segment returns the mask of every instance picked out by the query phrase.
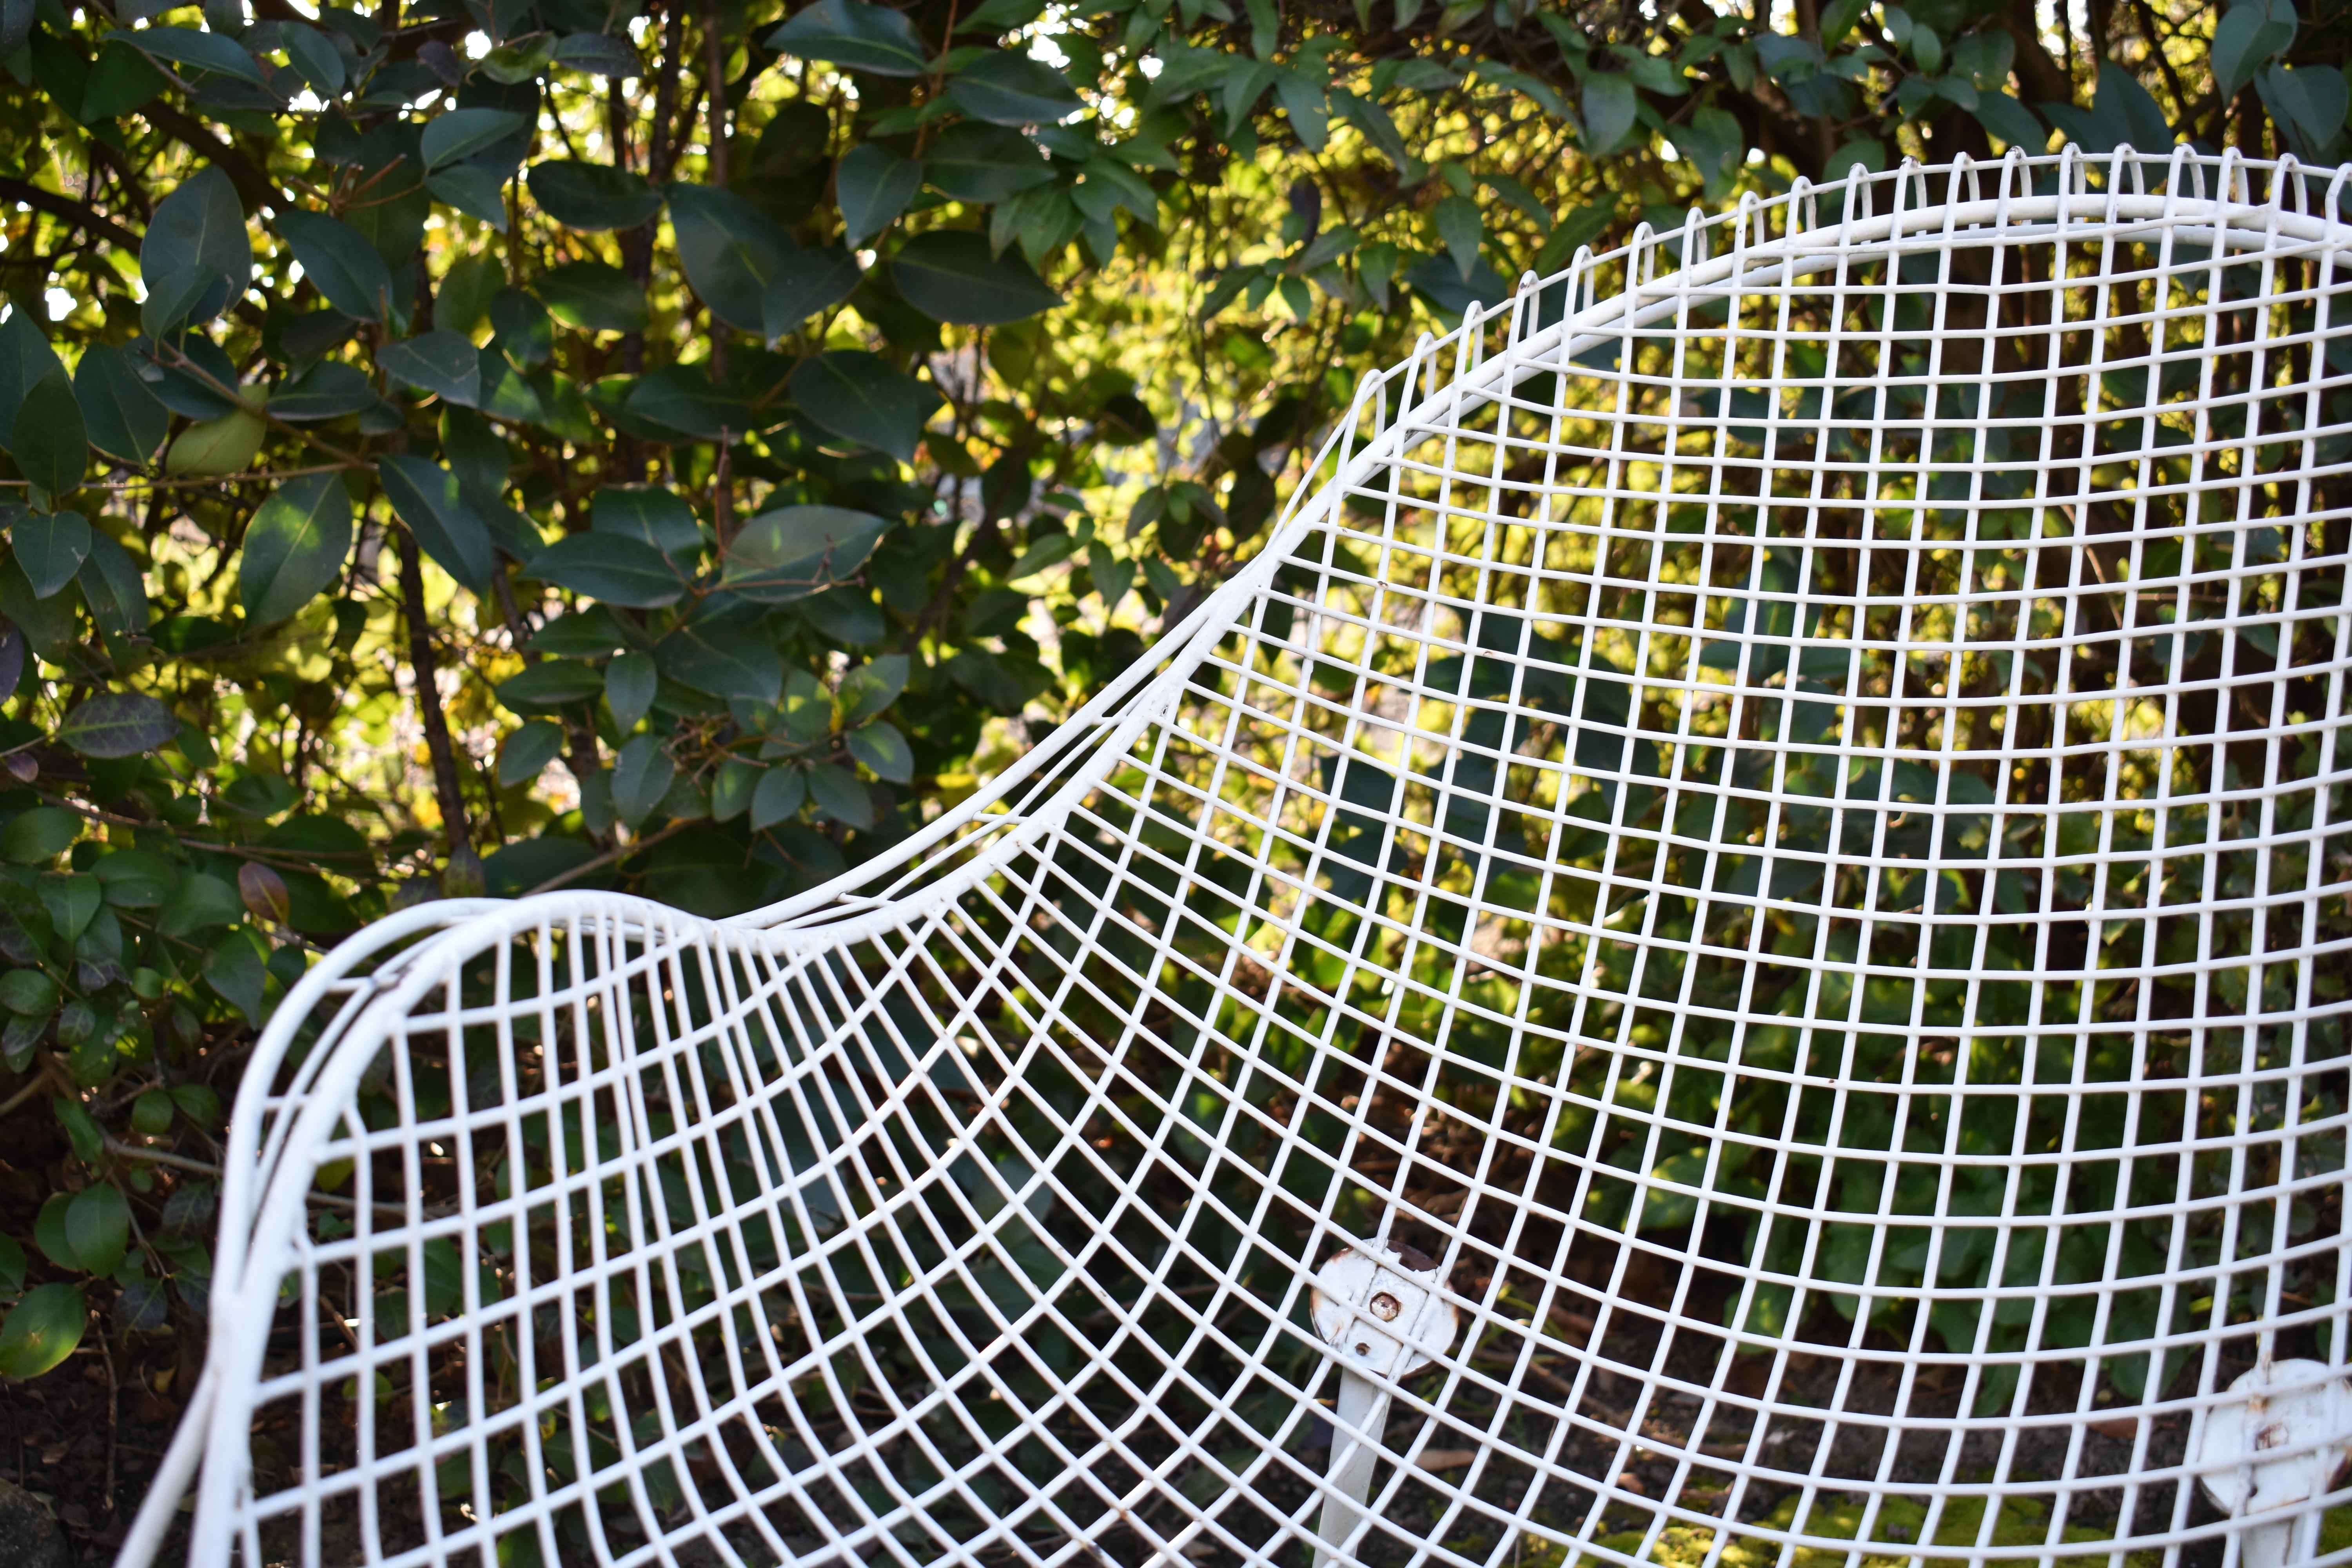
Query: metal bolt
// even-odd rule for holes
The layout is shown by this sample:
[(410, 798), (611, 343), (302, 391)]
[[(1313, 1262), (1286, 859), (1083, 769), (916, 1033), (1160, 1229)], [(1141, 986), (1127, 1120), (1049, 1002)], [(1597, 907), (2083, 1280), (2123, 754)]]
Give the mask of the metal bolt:
[(1371, 1314), (1384, 1321), (1394, 1321), (1401, 1313), (1402, 1306), (1398, 1299), (1390, 1293), (1383, 1291), (1374, 1295), (1369, 1304)]
[(1370, 1342), (1359, 1342), (1355, 1348), (1359, 1354), (1369, 1354), (1370, 1351)]

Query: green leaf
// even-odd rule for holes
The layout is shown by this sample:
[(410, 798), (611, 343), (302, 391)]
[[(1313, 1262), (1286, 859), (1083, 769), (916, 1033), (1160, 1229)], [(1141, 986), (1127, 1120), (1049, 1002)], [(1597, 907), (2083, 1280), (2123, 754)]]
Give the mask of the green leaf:
[[(1871, 0), (1833, 0), (1821, 14), (1820, 42), (1824, 51), (1836, 49), (1853, 32), (1864, 13), (1868, 9)], [(1923, 68), (1932, 71), (1937, 68), (1922, 61)]]
[(1824, 180), (1831, 181), (1846, 179), (1857, 163), (1870, 173), (1883, 172), (1886, 165), (1886, 151), (1884, 143), (1874, 138), (1862, 137), (1851, 140), (1837, 149), (1824, 165)]
[(976, 32), (1003, 33), (1024, 27), (1044, 11), (1044, 0), (985, 0), (982, 4), (957, 23), (954, 29), (956, 33)]
[(99, 1181), (75, 1195), (64, 1216), (65, 1238), (81, 1267), (93, 1274), (111, 1274), (121, 1260), (128, 1239), (129, 1207), (121, 1193), (110, 1183)]
[(796, 330), (808, 316), (846, 298), (859, 279), (855, 260), (842, 247), (806, 248), (795, 242), (771, 218), (739, 195), (705, 186), (679, 184), (667, 188), (680, 264), (697, 294), (723, 321), (744, 331), (761, 332), (772, 340)]
[(1075, 537), (1066, 532), (1048, 534), (1028, 548), (1007, 571), (1005, 582), (1019, 583), (1068, 559), (1076, 552), (1076, 542)]
[[(2172, 148), (2174, 136), (2161, 108), (2132, 74), (2109, 60), (2101, 66), (2094, 109), (2105, 115), (2119, 115), (2126, 135), (2122, 138), (2138, 151), (2161, 153)], [(2339, 75), (2336, 83), (2340, 93), (2343, 84)], [(2339, 113), (2336, 124), (2340, 128), (2343, 120)]]
[(358, 321), (383, 321), (391, 308), (392, 275), (374, 245), (352, 226), (326, 214), (296, 209), (280, 212), (276, 225), (309, 279), (334, 309)]
[(787, 766), (772, 769), (761, 778), (750, 804), (750, 825), (756, 832), (798, 816), (806, 795), (806, 775), (800, 767)]
[(1585, 77), (1581, 102), (1586, 134), (1585, 147), (1589, 156), (1604, 156), (1615, 151), (1627, 140), (1636, 122), (1638, 101), (1632, 78), (1622, 74), (1594, 71)]
[(73, 1194), (61, 1191), (53, 1193), (46, 1199), (37, 1215), (34, 1233), (35, 1242), (44, 1257), (57, 1268), (79, 1270), (79, 1262), (66, 1237), (64, 1221)]
[(632, 731), (650, 709), (658, 687), (658, 670), (651, 655), (635, 652), (614, 658), (606, 667), (604, 680), (605, 696), (618, 731), (625, 735)]
[(8, 447), (23, 478), (50, 495), (62, 496), (79, 489), (87, 471), (88, 442), (82, 414), (66, 373), (61, 368), (52, 371), (29, 390), (15, 417)]
[(643, 75), (643, 62), (626, 39), (600, 33), (570, 34), (558, 41), (553, 57), (555, 63), (583, 73), (617, 80)]
[(427, 174), (424, 184), (433, 198), (488, 224), (500, 233), (507, 231), (509, 220), (504, 178), (494, 170), (474, 163), (460, 163)]
[(566, 737), (562, 726), (546, 720), (530, 720), (506, 737), (499, 756), (498, 779), (501, 788), (511, 788), (536, 780), (549, 764), (562, 753)]
[(121, 347), (96, 343), (85, 351), (74, 374), (74, 395), (82, 413), (89, 443), (111, 457), (142, 465), (152, 458), (168, 432), (170, 415), (140, 376), (131, 355)]
[(829, 433), (888, 453), (902, 462), (912, 462), (928, 418), (942, 401), (936, 391), (872, 353), (845, 350), (824, 353), (802, 363), (791, 378), (790, 390), (794, 403), (812, 422)]
[(801, 329), (809, 318), (843, 301), (856, 289), (863, 276), (855, 258), (845, 247), (834, 246), (814, 247), (794, 246), (783, 253), (777, 269), (765, 285), (761, 297), (761, 328), (771, 343)]
[(267, 972), (257, 936), (240, 925), (225, 932), (205, 958), (202, 972), (206, 984), (246, 1016), (247, 1021), (257, 1028), (263, 1021), (266, 994)]
[(45, 865), (53, 861), (80, 837), (84, 820), (77, 814), (60, 807), (37, 806), (19, 814), (0, 829), (0, 858), (17, 864)]
[(1059, 123), (1063, 119), (1084, 109), (1085, 104), (1062, 73), (1024, 53), (1007, 51), (987, 54), (960, 72), (949, 82), (948, 94), (962, 110), (979, 120), (1003, 126)]
[[(219, 1094), (206, 1084), (184, 1084), (173, 1087), (169, 1091), (170, 1097), (182, 1114), (200, 1127), (210, 1129), (219, 1125), (223, 1117)], [(166, 1215), (168, 1220), (170, 1210), (167, 1205)]]
[(1999, 91), (2007, 84), (2015, 54), (2015, 41), (2006, 30), (1997, 26), (1990, 26), (1981, 31), (1963, 37), (1955, 42), (1951, 50), (1951, 68), (1982, 91)]
[(529, 81), (541, 73), (555, 56), (556, 41), (551, 35), (543, 32), (531, 34), (492, 49), (483, 58), (478, 69), (491, 80), (507, 86)]
[(166, 472), (174, 477), (220, 477), (240, 472), (250, 466), (267, 434), (267, 424), (258, 415), (241, 409), (222, 417), (190, 426), (173, 440), (164, 458)]
[(739, 437), (759, 422), (745, 403), (712, 383), (702, 366), (670, 364), (640, 377), (625, 405), (628, 416), (687, 437), (718, 442), (725, 432)]
[(725, 700), (740, 698), (772, 705), (782, 690), (784, 673), (781, 657), (771, 641), (737, 623), (724, 626), (688, 625), (676, 629), (656, 645), (654, 654), (661, 673), (687, 686)]
[(159, 26), (132, 31), (116, 30), (107, 33), (102, 42), (122, 42), (150, 57), (184, 65), (199, 71), (225, 76), (266, 88), (268, 83), (251, 52), (224, 35), (173, 26)]
[(37, 969), (17, 968), (0, 973), (0, 1006), (14, 1014), (35, 1017), (47, 1017), (58, 1005), (60, 993), (55, 980)]
[(503, 266), (494, 255), (468, 256), (451, 264), (441, 282), (436, 303), (436, 321), (438, 327), (467, 334), (488, 316), (490, 302), (506, 286)]
[(643, 331), (647, 321), (647, 305), (643, 290), (622, 270), (600, 262), (574, 261), (554, 267), (530, 285), (551, 313), (567, 324), (583, 330), (618, 332)]
[(2305, 156), (2316, 160), (2325, 156), (2345, 128), (2352, 90), (2341, 70), (2332, 66), (2313, 65), (2297, 68), (2274, 63), (2257, 79), (2263, 101), (2299, 141)]
[(77, 117), (86, 125), (116, 119), (142, 108), (173, 85), (173, 79), (143, 55), (125, 44), (110, 42), (102, 45), (89, 72)]
[(1432, 216), (1438, 233), (1466, 283), (1478, 265), (1484, 225), (1475, 201), (1458, 195), (1449, 195), (1438, 201)]
[[(88, 1163), (94, 1163), (103, 1154), (104, 1140), (102, 1132), (87, 1109), (77, 1097), (58, 1094), (51, 1100), (51, 1110), (66, 1131), (76, 1155)], [(67, 1211), (59, 1211), (60, 1231)]]
[(87, 699), (71, 710), (58, 731), (57, 739), (85, 756), (106, 758), (135, 756), (154, 750), (176, 738), (181, 727), (179, 719), (158, 699), (140, 692), (106, 692)]
[(770, 771), (744, 758), (730, 756), (720, 763), (713, 776), (711, 795), (711, 814), (714, 821), (726, 822), (750, 809), (755, 798), (755, 791)]
[(269, 625), (289, 617), (338, 580), (354, 535), (351, 497), (339, 473), (299, 476), (280, 486), (258, 508), (247, 531), (239, 563), (239, 599), (247, 620)]
[[(40, 880), (40, 901), (57, 925), (57, 933), (69, 942), (87, 930), (106, 899), (106, 890), (96, 878), (84, 872), (68, 872), (62, 877), (43, 877)], [(68, 1016), (75, 1004), (68, 1003)], [(64, 1031), (64, 1023), (58, 1023), (58, 1030)]]
[(552, 161), (533, 165), (527, 178), (530, 195), (543, 211), (564, 226), (585, 231), (629, 230), (651, 221), (661, 209), (664, 195), (638, 174), (609, 165), (574, 161)]
[(817, 0), (767, 37), (766, 45), (770, 49), (885, 76), (911, 77), (926, 74), (931, 58), (928, 46), (904, 14), (859, 0)]
[(146, 850), (117, 848), (101, 856), (91, 868), (100, 882), (104, 902), (113, 908), (158, 909), (174, 889), (180, 879), (179, 868), (160, 855)]
[(1090, 158), (1082, 169), (1080, 183), (1071, 191), (1071, 198), (1090, 221), (1108, 224), (1115, 211), (1123, 207), (1141, 222), (1156, 228), (1160, 220), (1157, 193), (1139, 175), (1106, 155)]
[(972, 230), (930, 230), (908, 242), (891, 260), (892, 275), (908, 301), (935, 321), (965, 325), (997, 325), (1023, 320), (1060, 304), (1060, 299), (1020, 257), (1010, 252), (1001, 257), (992, 255), (985, 237)]
[(635, 608), (655, 608), (675, 604), (686, 595), (687, 584), (676, 567), (661, 552), (643, 542), (622, 535), (593, 531), (566, 537), (539, 552), (525, 569), (531, 577), (610, 604)]
[(2210, 58), (2215, 79), (2223, 99), (2230, 99), (2254, 79), (2267, 62), (2294, 44), (2301, 22), (2291, 0), (2242, 0), (2230, 7), (2215, 27)]
[(0, 1325), (0, 1376), (22, 1380), (40, 1376), (62, 1363), (78, 1346), (88, 1321), (88, 1309), (81, 1287), (54, 1282), (35, 1288), (21, 1299)]
[(1115, 611), (1133, 586), (1137, 569), (1134, 562), (1115, 556), (1099, 538), (1090, 548), (1087, 556), (1087, 570), (1094, 590), (1100, 595), (1106, 615)]
[(150, 621), (142, 572), (118, 542), (102, 532), (93, 532), (90, 553), (76, 575), (85, 605), (104, 637), (115, 647), (134, 633), (145, 634)]
[(378, 459), (379, 475), (387, 499), (424, 551), (462, 584), (478, 593), (486, 588), (496, 563), (490, 534), (479, 516), (465, 500), (456, 477), (445, 467), (412, 454), (388, 454)]
[(1002, 202), (1024, 190), (1050, 184), (1055, 178), (1052, 167), (1036, 143), (1020, 132), (999, 126), (965, 122), (950, 127), (936, 139), (922, 165), (922, 176), (938, 190), (960, 201), (988, 204)]
[(554, 659), (529, 668), (496, 687), (500, 702), (518, 713), (559, 710), (575, 703), (592, 700), (604, 693), (604, 679), (598, 670), (572, 659)]
[(79, 512), (62, 511), (51, 513), (26, 513), (16, 521), (9, 534), (13, 553), (37, 599), (48, 599), (72, 581), (91, 548), (91, 531), (88, 522)]
[(133, 1101), (131, 1114), (132, 1128), (142, 1135), (152, 1137), (162, 1136), (168, 1131), (174, 1116), (174, 1106), (170, 1095), (161, 1089), (150, 1089), (140, 1093)]
[(204, 873), (193, 873), (183, 877), (177, 888), (167, 897), (157, 915), (157, 929), (167, 936), (184, 937), (207, 928), (233, 924), (243, 917), (244, 909), (235, 889), (225, 879)]
[(278, 22), (278, 37), (295, 70), (320, 99), (331, 100), (341, 95), (347, 82), (346, 70), (342, 58), (320, 29), (288, 16)]
[(467, 407), (478, 407), (481, 398), (481, 356), (474, 342), (462, 332), (444, 329), (383, 345), (377, 353), (377, 364), (394, 381), (442, 397), (446, 401)]
[(886, 721), (877, 721), (847, 734), (845, 742), (850, 753), (881, 778), (897, 784), (910, 784), (913, 774), (913, 754), (908, 742), (897, 728)]
[(14, 309), (5, 322), (0, 322), (0, 430), (11, 429), (30, 392), (53, 374), (62, 374), (62, 363), (26, 309)]
[(835, 195), (849, 245), (861, 245), (895, 223), (923, 181), (923, 166), (876, 142), (863, 142), (840, 159), (835, 176)]
[(605, 486), (596, 491), (591, 501), (591, 526), (596, 531), (635, 539), (673, 558), (689, 559), (700, 552), (706, 538), (691, 507), (675, 492), (651, 486)]
[(243, 291), (253, 272), (253, 256), (245, 215), (233, 184), (218, 167), (210, 165), (180, 184), (156, 207), (143, 236), (140, 254), (141, 275), (150, 293), (141, 317), (149, 332), (158, 334), (184, 320), (210, 321)]
[(374, 407), (382, 401), (365, 374), (352, 365), (327, 360), (313, 366), (298, 379), (286, 384), (270, 395), (268, 406), (271, 416), (293, 423), (325, 420)]
[(869, 829), (874, 826), (873, 799), (866, 788), (849, 768), (839, 766), (826, 766), (809, 769), (807, 781), (810, 793), (821, 813), (855, 829)]
[(910, 661), (906, 654), (885, 655), (849, 672), (842, 680), (839, 692), (845, 725), (857, 726), (887, 710), (904, 691), (910, 673)]
[(425, 123), (420, 137), (425, 169), (437, 170), (489, 148), (530, 123), (527, 116), (507, 110), (484, 108), (458, 108), (438, 115)]
[(519, 423), (534, 424), (546, 420), (550, 414), (536, 387), (513, 367), (497, 348), (486, 345), (477, 353), (481, 390), (479, 407), (486, 414)]
[(2003, 92), (1983, 91), (1973, 112), (1980, 126), (2005, 143), (2025, 147), (2030, 153), (2044, 151), (2049, 133), (2033, 113), (2016, 99)]
[(871, 514), (830, 506), (801, 505), (774, 510), (754, 517), (742, 526), (730, 546), (723, 574), (724, 585), (743, 597), (765, 604), (790, 603), (849, 578), (865, 562), (889, 525)]
[(615, 813), (623, 823), (633, 827), (643, 822), (667, 793), (676, 773), (676, 763), (664, 749), (660, 736), (646, 734), (634, 737), (622, 746), (614, 763), (611, 787)]

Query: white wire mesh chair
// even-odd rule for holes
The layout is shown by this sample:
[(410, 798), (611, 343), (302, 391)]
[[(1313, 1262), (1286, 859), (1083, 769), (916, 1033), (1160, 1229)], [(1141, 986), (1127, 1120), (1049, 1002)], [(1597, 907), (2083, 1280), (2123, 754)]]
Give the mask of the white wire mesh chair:
[(881, 865), (758, 915), (714, 923), (603, 892), (425, 907), (383, 921), (313, 969), (265, 1032), (235, 1119), (206, 1373), (125, 1559), (149, 1556), (198, 1464), (192, 1562), (324, 1563), (1683, 1564), (2062, 1559), (2267, 1565), (2343, 1552), (2330, 1509), (2352, 1437), (2341, 1207), (2346, 1122), (2347, 376), (2345, 176), (2179, 153), (1916, 167), (1792, 195), (1591, 258), (1368, 381), (1269, 547), (1155, 652), (997, 784)]

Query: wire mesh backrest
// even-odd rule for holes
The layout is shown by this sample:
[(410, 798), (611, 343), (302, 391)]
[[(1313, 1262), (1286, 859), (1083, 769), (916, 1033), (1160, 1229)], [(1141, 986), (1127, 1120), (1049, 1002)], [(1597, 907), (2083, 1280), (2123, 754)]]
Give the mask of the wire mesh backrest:
[[(1811, 192), (1578, 265), (1370, 384), (1275, 542), (1181, 640), (894, 867), (777, 913), (714, 925), (610, 894), (556, 895), (474, 916), (275, 1032), (310, 1078), (266, 1110), (277, 1166), (232, 1228), (197, 1558), (320, 1562), (1259, 1562), (1690, 1563), (2148, 1553), (2169, 1560), (2223, 1528), (2193, 1483), (2196, 1436), (2239, 1373), (2297, 1356), (2342, 1366), (2346, 628), (2347, 303), (2331, 185), (2186, 156), (1916, 171)], [(1461, 1325), (1423, 1372), (1385, 1379), (1367, 1523), (1324, 1543), (1339, 1372), (1307, 1313), (1316, 1270), (1344, 1247), (1424, 1254)]]

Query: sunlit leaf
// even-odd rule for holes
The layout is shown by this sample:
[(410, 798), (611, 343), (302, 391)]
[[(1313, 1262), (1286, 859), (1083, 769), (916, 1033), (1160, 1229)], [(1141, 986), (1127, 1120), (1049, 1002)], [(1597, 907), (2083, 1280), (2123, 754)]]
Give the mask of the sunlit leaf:
[(37, 1287), (18, 1300), (0, 1324), (0, 1376), (19, 1379), (36, 1378), (62, 1363), (78, 1346), (89, 1318), (87, 1302), (80, 1286), (54, 1283)]
[(338, 579), (354, 536), (350, 496), (339, 473), (299, 476), (282, 484), (257, 510), (247, 529), (239, 563), (238, 583), (241, 605), (247, 619), (265, 624), (287, 619)]

